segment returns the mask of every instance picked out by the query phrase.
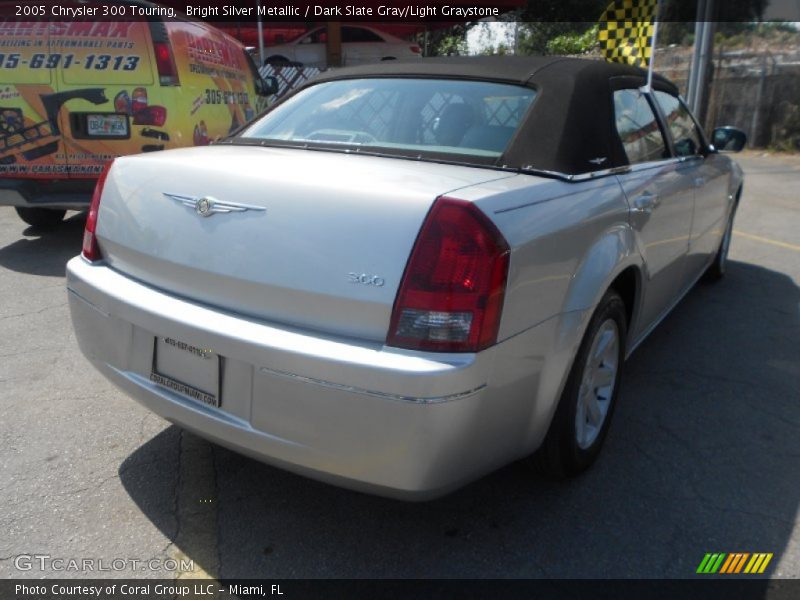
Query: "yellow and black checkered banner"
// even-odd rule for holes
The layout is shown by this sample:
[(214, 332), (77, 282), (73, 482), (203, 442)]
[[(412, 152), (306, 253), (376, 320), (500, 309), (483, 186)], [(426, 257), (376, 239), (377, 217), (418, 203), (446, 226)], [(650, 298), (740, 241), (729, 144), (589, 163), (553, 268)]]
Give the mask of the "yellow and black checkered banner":
[(607, 61), (627, 64), (646, 68), (649, 64), (652, 54), (652, 46), (655, 19), (657, 15), (658, 0), (614, 0), (600, 17), (598, 39), (603, 55)]

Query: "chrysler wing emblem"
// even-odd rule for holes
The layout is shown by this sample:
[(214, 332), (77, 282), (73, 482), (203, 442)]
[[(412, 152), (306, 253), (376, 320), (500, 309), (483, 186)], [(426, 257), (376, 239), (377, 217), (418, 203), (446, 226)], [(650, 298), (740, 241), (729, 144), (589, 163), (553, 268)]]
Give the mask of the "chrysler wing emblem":
[(203, 217), (209, 217), (219, 213), (243, 212), (251, 210), (256, 211), (266, 211), (266, 208), (258, 206), (239, 203), (224, 202), (209, 196), (205, 196), (201, 197), (169, 193), (163, 192), (165, 196), (182, 204), (194, 210), (199, 215)]

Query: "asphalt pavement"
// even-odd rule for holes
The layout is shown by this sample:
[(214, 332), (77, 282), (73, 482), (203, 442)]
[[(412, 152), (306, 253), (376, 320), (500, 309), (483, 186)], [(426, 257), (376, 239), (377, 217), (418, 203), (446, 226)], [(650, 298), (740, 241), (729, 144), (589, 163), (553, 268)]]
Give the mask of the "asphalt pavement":
[[(80, 251), (84, 215), (73, 213), (56, 233), (41, 234), (22, 223), (11, 208), (0, 207), (0, 541), (0, 577), (351, 577), (448, 577), (691, 578), (706, 552), (774, 552), (768, 576), (800, 579), (800, 194), (800, 158), (749, 154), (740, 158), (748, 177), (732, 243), (729, 275), (719, 284), (698, 284), (629, 360), (621, 401), (602, 457), (594, 469), (575, 480), (558, 484), (535, 477), (521, 464), (509, 466), (449, 496), (429, 503), (409, 504), (342, 490), (275, 469), (208, 443), (150, 414), (103, 379), (79, 353), (70, 322), (64, 284), (64, 263)], [(160, 562), (98, 572), (118, 558)], [(92, 560), (94, 571), (68, 570), (70, 562), (52, 563), (53, 559)]]

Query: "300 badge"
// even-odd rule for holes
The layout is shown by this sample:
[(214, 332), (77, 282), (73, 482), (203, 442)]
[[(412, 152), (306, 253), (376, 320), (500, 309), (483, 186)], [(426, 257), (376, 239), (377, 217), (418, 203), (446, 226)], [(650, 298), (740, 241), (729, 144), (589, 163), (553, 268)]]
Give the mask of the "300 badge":
[(349, 283), (367, 285), (378, 287), (383, 287), (385, 284), (385, 279), (375, 275), (363, 274), (365, 273), (360, 274), (353, 272), (348, 273)]

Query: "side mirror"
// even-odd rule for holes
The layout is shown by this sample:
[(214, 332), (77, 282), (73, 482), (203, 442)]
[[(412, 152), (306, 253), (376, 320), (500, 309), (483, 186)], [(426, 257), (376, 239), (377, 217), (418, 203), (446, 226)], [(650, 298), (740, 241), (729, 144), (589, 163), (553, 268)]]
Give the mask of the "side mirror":
[(747, 137), (745, 133), (737, 128), (727, 126), (714, 129), (712, 137), (712, 143), (717, 150), (724, 152), (740, 152), (745, 146), (747, 141)]
[(273, 76), (262, 76), (256, 78), (255, 82), (256, 86), (256, 91), (259, 96), (268, 96), (277, 94), (279, 90), (279, 86), (277, 78)]

